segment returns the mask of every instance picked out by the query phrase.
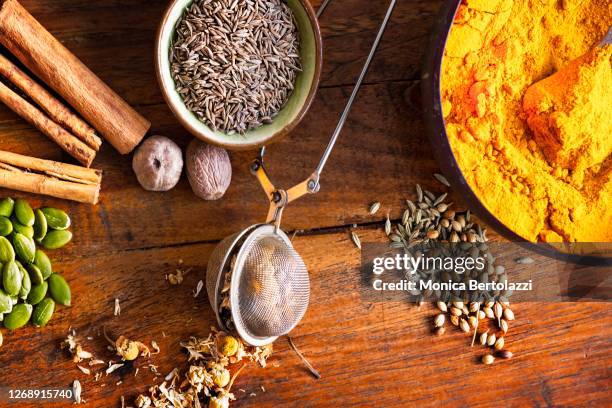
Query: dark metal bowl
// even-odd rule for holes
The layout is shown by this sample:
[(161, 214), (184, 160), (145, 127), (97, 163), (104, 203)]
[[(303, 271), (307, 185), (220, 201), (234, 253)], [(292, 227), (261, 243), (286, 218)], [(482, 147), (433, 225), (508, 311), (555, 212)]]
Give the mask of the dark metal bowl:
[(563, 252), (549, 244), (543, 243), (534, 244), (521, 237), (504, 224), (492, 213), (482, 203), (466, 180), (454, 156), (446, 131), (445, 123), (442, 112), (441, 97), (441, 71), (446, 43), (457, 11), (462, 0), (449, 0), (442, 8), (434, 26), (424, 66), (422, 78), (423, 113), (434, 155), (441, 169), (455, 190), (463, 196), (469, 207), (478, 217), (508, 240), (519, 243), (532, 250), (547, 256), (576, 263), (590, 265), (603, 265), (612, 266), (612, 257), (596, 255), (586, 255)]

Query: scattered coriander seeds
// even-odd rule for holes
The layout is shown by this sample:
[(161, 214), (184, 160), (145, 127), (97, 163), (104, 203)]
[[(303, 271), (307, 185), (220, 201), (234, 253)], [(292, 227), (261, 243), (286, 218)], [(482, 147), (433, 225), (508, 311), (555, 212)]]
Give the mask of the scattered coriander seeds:
[(445, 333), (446, 329), (443, 327), (438, 327), (435, 331), (435, 332), (437, 336), (441, 336)]
[(509, 308), (506, 308), (503, 313), (503, 317), (508, 321), (512, 321), (515, 319), (513, 311)]
[(501, 358), (506, 359), (510, 359), (513, 357), (513, 353), (511, 351), (507, 350), (501, 350), (496, 354)]
[(494, 313), (496, 319), (501, 319), (503, 313), (503, 309), (501, 304), (498, 302), (496, 302), (493, 309)]
[(489, 335), (487, 339), (487, 345), (492, 347), (493, 346), (495, 345), (497, 339), (495, 334), (493, 333)]
[(487, 344), (487, 332), (484, 332), (480, 334), (479, 340), (480, 344), (484, 346), (485, 345)]
[(455, 315), (451, 315), (450, 318), (451, 323), (455, 326), (458, 326), (459, 324), (459, 317)]
[(461, 331), (468, 333), (470, 332), (470, 325), (465, 319), (461, 318), (459, 323)]
[(434, 321), (434, 325), (436, 328), (441, 327), (444, 325), (445, 321), (445, 315), (443, 314), (439, 314), (435, 317)]
[(436, 304), (437, 308), (442, 312), (447, 312), (448, 310), (446, 303), (441, 301), (438, 301)]
[(501, 319), (500, 325), (500, 329), (502, 330), (504, 334), (506, 334), (509, 328), (508, 322), (504, 319)]
[(487, 318), (492, 319), (495, 317), (492, 308), (488, 307), (484, 307), (486, 308), (483, 310)]
[(452, 315), (457, 316), (461, 316), (463, 313), (464, 312), (460, 309), (455, 307), (451, 307), (450, 311)]
[(497, 350), (502, 350), (505, 344), (504, 337), (501, 337), (497, 339), (494, 345), (494, 348)]
[(493, 355), (489, 354), (485, 354), (482, 358), (482, 362), (487, 365), (493, 364), (495, 360), (495, 358)]

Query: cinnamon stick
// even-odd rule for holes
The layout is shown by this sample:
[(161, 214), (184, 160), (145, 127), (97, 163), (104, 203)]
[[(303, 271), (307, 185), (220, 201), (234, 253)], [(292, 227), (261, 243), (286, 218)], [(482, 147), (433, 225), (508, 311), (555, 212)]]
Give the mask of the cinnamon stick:
[(16, 113), (54, 141), (64, 150), (75, 158), (84, 165), (89, 167), (93, 161), (96, 155), (96, 151), (54, 122), (50, 119), (42, 112), (0, 81), (0, 100)]
[(150, 122), (141, 116), (94, 74), (75, 56), (56, 39), (16, 0), (0, 0), (0, 42), (33, 73), (54, 90), (123, 155), (131, 152), (140, 142), (150, 127)]
[(99, 196), (101, 181), (101, 171), (53, 161), (34, 158), (4, 151), (0, 151), (0, 187), (37, 194), (41, 194), (84, 203), (97, 204)]
[(67, 130), (71, 132), (95, 151), (99, 151), (102, 141), (96, 134), (94, 129), (81, 119), (43, 87), (33, 80), (24, 72), (12, 62), (0, 53), (0, 74), (26, 94), (52, 119)]

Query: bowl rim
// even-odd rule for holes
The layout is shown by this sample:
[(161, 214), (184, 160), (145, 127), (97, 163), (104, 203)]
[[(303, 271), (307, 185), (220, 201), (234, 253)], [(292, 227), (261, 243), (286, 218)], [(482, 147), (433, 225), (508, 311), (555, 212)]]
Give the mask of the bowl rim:
[(157, 82), (166, 103), (180, 124), (194, 136), (205, 142), (231, 150), (237, 151), (246, 150), (252, 150), (277, 141), (291, 133), (304, 118), (309, 110), (316, 96), (320, 81), (322, 68), (323, 54), (322, 36), (319, 22), (314, 9), (308, 0), (297, 0), (305, 10), (314, 35), (315, 57), (314, 73), (311, 86), (304, 102), (294, 119), (279, 130), (264, 139), (249, 142), (246, 138), (244, 143), (224, 143), (218, 140), (210, 138), (207, 134), (184, 118), (181, 111), (169, 95), (169, 91), (166, 87), (162, 70), (162, 59), (164, 55), (162, 40), (163, 31), (170, 22), (170, 16), (175, 7), (186, 0), (172, 0), (166, 8), (156, 33), (155, 54), (155, 67)]
[(442, 113), (441, 92), (441, 77), (442, 66), (446, 44), (457, 12), (463, 0), (447, 0), (441, 9), (432, 29), (429, 46), (424, 61), (421, 80), (422, 103), (424, 120), (434, 156), (442, 171), (451, 183), (454, 190), (463, 196), (469, 208), (473, 210), (484, 222), (505, 238), (546, 256), (583, 265), (612, 266), (612, 257), (586, 254), (582, 255), (562, 252), (550, 244), (541, 242), (536, 243), (526, 240), (500, 221), (482, 202), (467, 181), (456, 159), (446, 132), (445, 120)]

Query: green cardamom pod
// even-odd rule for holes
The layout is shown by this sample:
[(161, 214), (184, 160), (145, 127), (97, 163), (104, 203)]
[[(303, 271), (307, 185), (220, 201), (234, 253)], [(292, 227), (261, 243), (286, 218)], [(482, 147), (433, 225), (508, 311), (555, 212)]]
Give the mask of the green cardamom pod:
[(37, 327), (44, 327), (51, 319), (53, 315), (55, 308), (55, 302), (50, 298), (45, 298), (37, 304), (33, 311), (32, 318), (32, 323)]
[(33, 227), (34, 231), (34, 238), (39, 242), (46, 236), (48, 229), (48, 225), (47, 220), (43, 213), (40, 209), (36, 209), (34, 213), (35, 213), (35, 222)]
[(33, 306), (25, 303), (21, 303), (13, 307), (13, 309), (4, 319), (3, 323), (6, 328), (10, 330), (15, 330), (22, 327), (26, 325), (30, 319), (33, 311)]
[(1, 200), (0, 201), (0, 216), (5, 216), (3, 217), (9, 218), (13, 213), (13, 211), (15, 203), (13, 199), (11, 198), (5, 198)]
[(28, 202), (22, 199), (17, 199), (15, 202), (14, 209), (15, 215), (18, 221), (22, 224), (26, 226), (34, 226), (35, 217), (34, 212)]
[(19, 294), (19, 298), (25, 300), (29, 294), (31, 290), (32, 284), (32, 282), (28, 273), (24, 267), (20, 264), (18, 264), (18, 266), (22, 275), (22, 281), (21, 288)]
[(2, 271), (2, 281), (5, 292), (10, 296), (16, 296), (20, 293), (23, 278), (20, 270), (15, 261), (12, 261), (4, 264)]
[(38, 266), (34, 264), (28, 264), (26, 267), (28, 271), (31, 282), (35, 285), (41, 284), (44, 280), (44, 276), (42, 272)]
[(1, 289), (0, 290), (0, 315), (4, 313), (9, 313), (12, 311), (13, 305), (11, 297), (7, 294)]
[(15, 252), (13, 247), (8, 239), (4, 237), (0, 237), (0, 264), (5, 264), (15, 260)]
[(65, 230), (54, 230), (48, 232), (46, 236), (41, 242), (44, 247), (48, 249), (58, 249), (64, 246), (70, 242), (72, 238), (72, 232)]
[(34, 229), (32, 226), (28, 226), (21, 224), (14, 216), (12, 220), (14, 232), (16, 233), (20, 233), (26, 236), (31, 239), (33, 239), (34, 235)]
[(67, 282), (61, 275), (55, 273), (50, 276), (48, 280), (49, 284), (49, 291), (53, 299), (58, 303), (65, 306), (71, 306), (71, 293), (70, 288)]
[(54, 208), (48, 207), (41, 210), (46, 218), (49, 228), (56, 230), (65, 230), (69, 228), (71, 224), (71, 220), (67, 213), (62, 210)]
[(9, 218), (2, 216), (0, 216), (0, 236), (4, 237), (10, 235), (13, 231), (13, 225)]
[(26, 236), (20, 233), (13, 234), (13, 244), (15, 252), (18, 258), (27, 263), (32, 263), (34, 260), (36, 248), (34, 241)]
[(46, 254), (42, 250), (38, 249), (35, 251), (34, 265), (41, 271), (43, 280), (46, 280), (53, 273), (52, 269), (52, 265), (50, 260)]
[(27, 303), (34, 305), (36, 305), (44, 299), (47, 294), (48, 288), (48, 284), (45, 280), (40, 284), (32, 287), (29, 294), (27, 298)]

